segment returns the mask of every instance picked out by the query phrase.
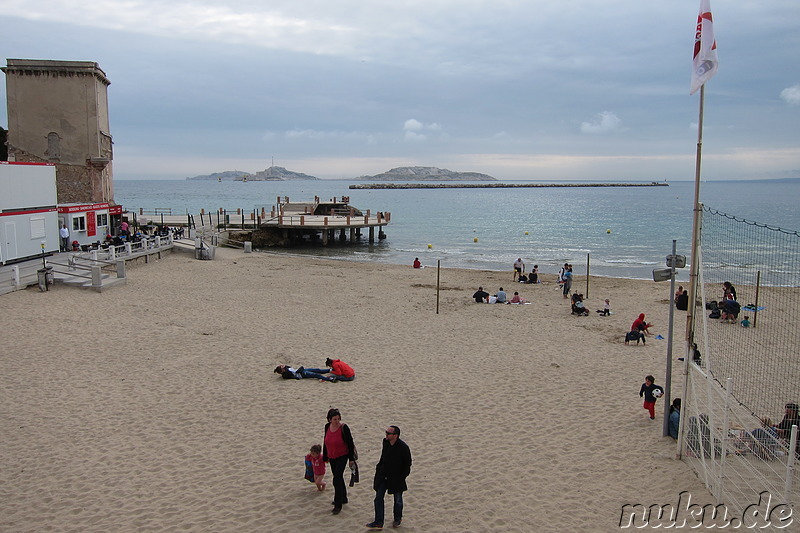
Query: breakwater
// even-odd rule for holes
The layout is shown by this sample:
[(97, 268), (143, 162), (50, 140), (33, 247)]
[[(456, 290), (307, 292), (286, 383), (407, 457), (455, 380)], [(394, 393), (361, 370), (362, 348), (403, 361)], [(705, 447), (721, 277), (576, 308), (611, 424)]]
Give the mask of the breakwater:
[(526, 183), (513, 184), (505, 183), (485, 183), (475, 184), (453, 183), (432, 183), (428, 184), (418, 183), (390, 183), (362, 184), (350, 185), (348, 189), (434, 189), (457, 188), (542, 188), (565, 187), (655, 187), (669, 186), (669, 184), (665, 182), (651, 182), (647, 183), (534, 183), (536, 184)]

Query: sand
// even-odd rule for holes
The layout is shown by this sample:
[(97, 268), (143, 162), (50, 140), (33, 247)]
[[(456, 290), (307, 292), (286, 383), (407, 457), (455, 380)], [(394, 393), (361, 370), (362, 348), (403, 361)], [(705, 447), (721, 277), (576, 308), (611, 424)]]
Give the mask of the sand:
[[(361, 531), (372, 518), (372, 476), (386, 425), (397, 424), (414, 455), (402, 531), (617, 531), (622, 504), (677, 503), (679, 491), (688, 491), (699, 504), (713, 501), (687, 464), (675, 459), (675, 441), (661, 436), (663, 405), (652, 422), (637, 393), (646, 373), (664, 382), (666, 340), (648, 339), (647, 346), (624, 346), (622, 337), (640, 311), (656, 324), (654, 332), (667, 337), (669, 284), (592, 277), (588, 293), (589, 317), (572, 316), (550, 273), (539, 286), (511, 283), (512, 273), (443, 269), (437, 315), (437, 268), (321, 260), (218, 248), (215, 261), (200, 261), (179, 252), (148, 264), (128, 266), (128, 285), (100, 293), (59, 286), (44, 294), (33, 288), (2, 296), (0, 378), (0, 530), (11, 532), (56, 531)], [(332, 485), (322, 494), (303, 478), (303, 458), (312, 444), (321, 442), (326, 412), (331, 405), (340, 409), (358, 447), (363, 481), (349, 490), (350, 502), (339, 516), (331, 516)], [(279, 363), (322, 367), (326, 357), (341, 358), (356, 368), (356, 380), (348, 383), (284, 380), (271, 371)], [(493, 294), (500, 286), (519, 291), (532, 305), (479, 305), (470, 299), (479, 284)], [(675, 357), (682, 356), (685, 313), (676, 313)], [(680, 395), (682, 364), (674, 362), (674, 395)], [(609, 297), (614, 315), (601, 318), (595, 311)], [(578, 274), (573, 289), (585, 293), (585, 277)]]

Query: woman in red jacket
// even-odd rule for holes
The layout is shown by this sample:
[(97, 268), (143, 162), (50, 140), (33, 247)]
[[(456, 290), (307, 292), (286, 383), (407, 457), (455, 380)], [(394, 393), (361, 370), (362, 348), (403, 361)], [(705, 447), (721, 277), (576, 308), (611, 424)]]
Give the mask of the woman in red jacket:
[(356, 448), (349, 427), (341, 422), (341, 415), (338, 409), (332, 408), (327, 413), (328, 422), (325, 426), (323, 445), (323, 460), (330, 464), (333, 477), (333, 483), (335, 491), (332, 513), (337, 514), (341, 513), (342, 505), (348, 503), (346, 484), (344, 480), (344, 472), (348, 463), (354, 463), (357, 459)]
[(337, 378), (338, 381), (352, 381), (355, 376), (355, 371), (350, 366), (339, 359), (333, 360), (327, 357), (325, 365), (331, 369), (331, 375)]

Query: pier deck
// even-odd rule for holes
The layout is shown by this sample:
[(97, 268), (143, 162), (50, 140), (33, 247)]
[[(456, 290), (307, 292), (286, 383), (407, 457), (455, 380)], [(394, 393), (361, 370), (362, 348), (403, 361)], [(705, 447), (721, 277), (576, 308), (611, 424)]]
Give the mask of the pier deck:
[(244, 234), (245, 240), (250, 240), (254, 246), (276, 246), (290, 245), (302, 241), (314, 242), (319, 241), (324, 245), (335, 239), (338, 231), (338, 240), (355, 242), (362, 237), (362, 231), (367, 230), (369, 243), (374, 242), (376, 227), (379, 239), (386, 239), (384, 228), (391, 222), (391, 213), (363, 211), (348, 205), (349, 198), (345, 197), (338, 200), (335, 198), (327, 202), (320, 202), (317, 197), (314, 202), (291, 202), (280, 199), (268, 214), (263, 207), (261, 211), (243, 212), (239, 210), (229, 212), (222, 209), (212, 213), (201, 212), (195, 215), (149, 215), (129, 213), (127, 218), (143, 225), (190, 226), (201, 232), (213, 232), (226, 231), (233, 234)]

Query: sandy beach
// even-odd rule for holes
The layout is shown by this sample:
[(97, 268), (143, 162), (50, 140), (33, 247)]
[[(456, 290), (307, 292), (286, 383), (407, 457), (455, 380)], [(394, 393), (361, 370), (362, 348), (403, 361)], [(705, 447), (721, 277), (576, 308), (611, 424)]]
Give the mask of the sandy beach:
[[(550, 272), (539, 286), (512, 283), (512, 273), (443, 269), (437, 314), (437, 268), (321, 260), (218, 248), (215, 261), (201, 261), (177, 252), (151, 264), (129, 265), (127, 285), (101, 293), (57, 286), (45, 294), (34, 288), (1, 296), (3, 345), (0, 361), (0, 530), (8, 532), (73, 531), (312, 532), (361, 531), (372, 518), (372, 476), (386, 425), (398, 424), (414, 456), (401, 531), (617, 531), (622, 505), (677, 503), (680, 491), (689, 491), (695, 503), (710, 503), (712, 498), (687, 465), (675, 458), (675, 440), (662, 437), (662, 402), (651, 422), (637, 393), (646, 373), (664, 383), (666, 341), (649, 337), (646, 346), (624, 346), (623, 336), (640, 311), (655, 323), (654, 333), (667, 337), (669, 283), (591, 277), (587, 301), (590, 317), (573, 317)], [(349, 490), (349, 503), (338, 517), (331, 515), (332, 486), (322, 494), (303, 478), (303, 457), (311, 445), (322, 441), (325, 414), (331, 405), (340, 409), (358, 448), (362, 481)], [(326, 357), (343, 359), (356, 369), (356, 381), (335, 383), (282, 379), (272, 371), (278, 363), (323, 367)], [(470, 297), (480, 284), (490, 292), (518, 290), (531, 305), (478, 305)], [(674, 357), (682, 356), (685, 313), (676, 312)], [(680, 396), (682, 365), (675, 360), (672, 396)], [(611, 298), (612, 317), (598, 316), (604, 298)], [(586, 278), (578, 273), (572, 289), (585, 293)]]

